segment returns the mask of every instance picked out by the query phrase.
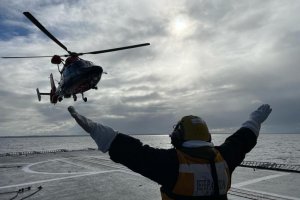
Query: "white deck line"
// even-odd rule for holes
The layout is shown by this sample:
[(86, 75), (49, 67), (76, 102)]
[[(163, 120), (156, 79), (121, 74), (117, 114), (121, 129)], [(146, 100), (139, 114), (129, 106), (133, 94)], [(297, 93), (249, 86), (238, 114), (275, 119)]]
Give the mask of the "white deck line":
[[(243, 190), (256, 193), (268, 195), (280, 198), (292, 200), (300, 200), (300, 198), (288, 196), (276, 194), (275, 193), (271, 193), (262, 191), (249, 189), (245, 188), (240, 188)], [(235, 195), (233, 194), (229, 194), (233, 196)]]
[(249, 192), (254, 192), (268, 195), (275, 196), (279, 198), (284, 198), (294, 200), (300, 200), (300, 198), (288, 196), (276, 194), (277, 193), (272, 193), (261, 191), (248, 189), (246, 188), (241, 188), (244, 186), (256, 183), (262, 181), (271, 179), (287, 175), (291, 174), (289, 173), (279, 173), (277, 174), (271, 175), (258, 178), (247, 181), (242, 182), (230, 185), (232, 186), (230, 187), (240, 188), (244, 190), (251, 191)]
[(122, 172), (122, 170), (108, 170), (106, 171), (93, 172), (89, 173), (81, 174), (71, 176), (55, 178), (42, 180), (29, 182), (18, 184), (3, 186), (0, 187), (0, 189), (5, 189), (15, 187), (19, 187), (29, 185), (38, 184), (48, 182), (60, 180), (75, 178), (84, 176), (88, 176), (98, 174), (108, 173), (113, 172)]
[[(44, 174), (64, 175), (85, 174), (91, 173), (94, 171), (90, 172), (68, 172), (70, 173), (64, 172), (43, 172), (35, 171), (30, 169), (32, 166), (45, 163), (50, 162), (57, 161), (68, 162), (64, 161), (67, 159), (64, 158), (62, 159), (55, 159), (43, 161), (32, 163), (23, 167), (22, 170), (27, 173)], [(72, 164), (77, 166), (82, 167), (82, 166), (77, 165), (73, 163)], [(71, 164), (71, 162), (68, 163), (69, 164)]]
[(233, 187), (239, 188), (240, 187), (256, 183), (262, 181), (275, 178), (286, 175), (288, 175), (291, 173), (280, 173), (272, 175), (271, 175), (258, 178), (247, 181), (242, 182), (230, 185)]
[(23, 163), (19, 163), (15, 162), (17, 163), (11, 162), (9, 163), (0, 163), (0, 166), (13, 165), (25, 165), (30, 164), (32, 163), (27, 163), (21, 162)]

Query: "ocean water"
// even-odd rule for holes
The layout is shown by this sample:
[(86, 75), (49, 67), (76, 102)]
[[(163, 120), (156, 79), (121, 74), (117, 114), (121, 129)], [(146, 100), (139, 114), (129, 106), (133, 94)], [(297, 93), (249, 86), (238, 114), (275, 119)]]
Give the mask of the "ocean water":
[[(259, 137), (258, 142), (254, 149), (246, 156), (245, 160), (249, 161), (270, 162), (274, 162), (280, 164), (300, 165), (300, 134), (261, 134)], [(45, 137), (0, 137), (0, 154), (13, 152), (36, 151), (44, 151), (62, 149), (73, 150), (77, 150), (91, 148), (97, 148), (97, 147), (93, 140), (88, 136), (77, 136), (57, 137), (53, 136)], [(145, 144), (158, 148), (170, 148), (171, 146), (169, 136), (165, 135), (136, 135), (132, 136), (140, 139)], [(230, 134), (213, 134), (212, 136), (214, 145), (220, 145)]]

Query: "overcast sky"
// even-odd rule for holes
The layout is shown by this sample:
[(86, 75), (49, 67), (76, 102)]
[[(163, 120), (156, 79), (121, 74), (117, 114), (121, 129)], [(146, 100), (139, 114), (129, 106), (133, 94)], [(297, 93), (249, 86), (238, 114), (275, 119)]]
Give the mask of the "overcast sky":
[(18, 56), (66, 54), (64, 50), (48, 38), (23, 15), (23, 11), (29, 11), (54, 35), (71, 51), (86, 52), (150, 42), (151, 46), (103, 54), (81, 56), (102, 66), (107, 75), (103, 75), (98, 90), (86, 91), (87, 103), (83, 102), (79, 95), (76, 103), (71, 97), (55, 105), (50, 104), (48, 97), (43, 96), (39, 103), (35, 90), (38, 86), (41, 92), (50, 92), (49, 76), (52, 72), (56, 80), (61, 79), (56, 65), (51, 64), (50, 58), (30, 59), (0, 59), (0, 136), (13, 135), (31, 135), (84, 134), (66, 110), (72, 104), (83, 115), (128, 134), (166, 134), (172, 131), (172, 127), (182, 116), (191, 114), (200, 116), (206, 121), (212, 133), (228, 133), (237, 130), (244, 121), (248, 119), (249, 114), (263, 103), (269, 103), (274, 110), (262, 127), (261, 133), (300, 133), (300, 64), (300, 1), (294, 0), (281, 1), (239, 0), (185, 0), (118, 0), (78, 0), (74, 1), (50, 0), (15, 0), (0, 0), (0, 56)]

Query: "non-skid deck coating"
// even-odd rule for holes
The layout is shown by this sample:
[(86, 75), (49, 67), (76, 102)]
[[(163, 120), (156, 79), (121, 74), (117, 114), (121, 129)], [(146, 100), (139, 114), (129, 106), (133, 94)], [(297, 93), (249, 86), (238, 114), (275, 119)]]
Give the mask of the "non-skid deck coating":
[[(159, 185), (129, 170), (125, 167), (111, 161), (107, 155), (97, 151), (89, 150), (91, 151), (83, 151), (63, 152), (6, 156), (0, 157), (0, 199), (54, 199), (59, 200), (93, 199), (110, 200), (114, 199), (145, 200), (151, 200), (160, 199)], [(233, 175), (232, 187), (228, 195), (229, 199), (300, 199), (300, 174), (248, 168), (238, 167)]]

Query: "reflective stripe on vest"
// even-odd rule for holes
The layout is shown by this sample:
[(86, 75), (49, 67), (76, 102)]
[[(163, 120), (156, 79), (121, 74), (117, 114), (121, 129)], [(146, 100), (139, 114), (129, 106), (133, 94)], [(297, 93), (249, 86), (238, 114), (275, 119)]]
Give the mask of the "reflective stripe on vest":
[[(169, 197), (167, 198), (167, 194), (163, 194), (165, 192), (162, 192), (162, 200), (163, 199), (174, 199), (174, 196), (189, 197), (193, 199), (196, 197), (208, 197), (215, 196), (213, 176), (212, 175), (212, 167), (209, 160), (205, 159), (198, 158), (192, 157), (178, 150), (177, 149), (177, 153), (179, 164), (179, 174), (174, 189), (173, 187), (172, 195), (169, 194)], [(214, 160), (218, 182), (219, 190), (218, 192), (220, 196), (225, 196), (230, 187), (230, 176), (227, 164), (226, 163), (220, 153), (216, 150), (216, 155)], [(171, 195), (173, 198), (170, 198)]]

